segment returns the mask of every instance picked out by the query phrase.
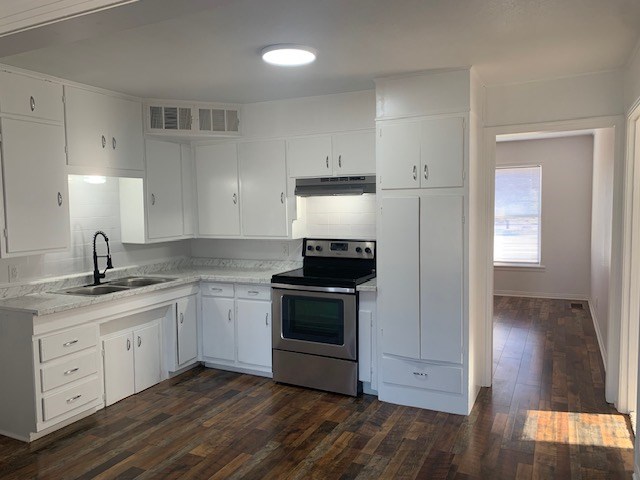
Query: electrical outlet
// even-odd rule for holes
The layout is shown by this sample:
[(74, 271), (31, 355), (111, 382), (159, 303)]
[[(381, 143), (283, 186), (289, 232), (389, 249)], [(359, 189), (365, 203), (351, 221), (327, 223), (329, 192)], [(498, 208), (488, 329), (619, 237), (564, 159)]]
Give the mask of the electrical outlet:
[(288, 243), (284, 242), (283, 242), (281, 246), (281, 252), (284, 257), (288, 257), (289, 255), (289, 247)]
[(9, 265), (9, 281), (12, 282), (16, 282), (19, 278), (19, 269), (17, 264), (13, 264), (15, 265)]

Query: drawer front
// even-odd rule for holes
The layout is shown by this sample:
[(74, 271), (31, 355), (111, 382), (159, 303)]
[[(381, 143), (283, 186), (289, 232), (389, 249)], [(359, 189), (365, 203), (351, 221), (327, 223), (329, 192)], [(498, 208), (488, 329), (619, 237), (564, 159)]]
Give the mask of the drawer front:
[(214, 283), (202, 283), (201, 286), (201, 291), (202, 295), (209, 296), (230, 297), (234, 296), (234, 284)]
[(64, 390), (56, 394), (43, 398), (43, 421), (47, 421), (87, 404), (97, 399), (99, 395), (99, 383), (97, 378), (91, 380)]
[(62, 98), (63, 94), (62, 85), (21, 75), (4, 72), (0, 72), (0, 108), (3, 113), (22, 115), (37, 118), (62, 122), (64, 115)]
[(445, 366), (433, 365), (420, 362), (416, 362), (387, 357), (383, 357), (382, 362), (382, 373), (384, 382), (394, 384), (406, 386), (440, 391), (457, 394), (462, 393), (462, 368)]
[(97, 350), (91, 350), (74, 358), (55, 365), (46, 366), (41, 369), (41, 377), (42, 393), (74, 381), (88, 376), (97, 372), (98, 368), (97, 354)]
[(236, 285), (236, 293), (238, 298), (250, 299), (265, 300), (271, 300), (271, 286), (253, 285)]
[(40, 347), (40, 355), (41, 363), (97, 345), (97, 327), (94, 325), (86, 325), (61, 333), (39, 339)]

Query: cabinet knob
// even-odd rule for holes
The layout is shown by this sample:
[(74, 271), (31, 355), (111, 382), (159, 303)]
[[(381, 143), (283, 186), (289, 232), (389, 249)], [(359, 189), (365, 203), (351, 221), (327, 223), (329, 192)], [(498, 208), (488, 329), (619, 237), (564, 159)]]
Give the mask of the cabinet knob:
[(265, 325), (269, 326), (268, 325), (268, 318), (269, 314), (267, 313), (266, 312), (265, 319)]
[(424, 168), (424, 176), (425, 180), (428, 180), (429, 176), (429, 170), (428, 165), (425, 165)]
[(182, 313), (180, 313), (180, 323), (183, 324), (184, 322), (184, 314)]
[(281, 192), (280, 198), (281, 202), (281, 204), (284, 204), (284, 192)]
[(31, 96), (30, 99), (30, 108), (32, 112), (36, 110), (35, 109), (36, 105), (35, 100), (33, 96)]
[(423, 377), (428, 377), (428, 374), (423, 372), (414, 372), (412, 373), (416, 376), (422, 377), (425, 378)]
[(341, 155), (339, 155), (338, 160), (338, 164), (339, 168), (342, 168)]
[(230, 323), (232, 319), (231, 316), (232, 312), (230, 308), (228, 311), (228, 320)]
[(129, 339), (127, 339), (127, 344), (126, 342), (127, 350), (128, 352), (131, 348), (131, 340)]
[(236, 205), (237, 203), (237, 195), (235, 192), (232, 197), (233, 199), (233, 204)]
[(79, 394), (66, 400), (67, 403), (69, 404), (74, 402), (81, 398), (82, 396), (83, 395)]
[(63, 347), (69, 347), (77, 343), (78, 343), (79, 340), (77, 339), (76, 339), (63, 343)]
[(139, 335), (137, 338), (137, 346), (140, 347), (142, 342), (141, 338)]
[(101, 138), (102, 148), (105, 148), (106, 146), (106, 138), (103, 134)]
[(326, 167), (328, 170), (329, 166), (329, 156), (326, 156)]
[(417, 167), (415, 164), (413, 167), (413, 179), (416, 180), (417, 178)]
[(155, 205), (156, 200), (155, 198), (155, 194), (152, 193), (151, 196), (151, 205)]
[(59, 193), (58, 191), (57, 196), (57, 200), (58, 206), (62, 206), (63, 201), (63, 197), (60, 191)]
[(117, 143), (115, 137), (112, 137), (112, 147), (115, 151)]

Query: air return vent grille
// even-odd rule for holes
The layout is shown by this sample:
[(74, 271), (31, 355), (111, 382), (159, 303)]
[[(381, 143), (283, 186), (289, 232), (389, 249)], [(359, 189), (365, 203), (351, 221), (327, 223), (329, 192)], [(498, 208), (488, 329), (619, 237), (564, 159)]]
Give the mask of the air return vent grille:
[(167, 105), (149, 104), (147, 108), (148, 120), (148, 133), (155, 133), (165, 132), (174, 135), (187, 134), (191, 135), (218, 136), (226, 133), (235, 134), (239, 133), (239, 109), (217, 108), (207, 105)]

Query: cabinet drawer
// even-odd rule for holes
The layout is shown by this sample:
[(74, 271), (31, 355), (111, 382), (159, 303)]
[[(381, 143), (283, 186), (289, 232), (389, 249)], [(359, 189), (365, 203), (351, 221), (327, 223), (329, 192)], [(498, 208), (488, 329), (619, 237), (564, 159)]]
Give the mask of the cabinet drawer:
[(99, 395), (99, 383), (97, 378), (64, 390), (56, 394), (43, 398), (43, 420), (47, 421), (65, 413), (69, 412), (83, 405), (85, 405), (97, 399)]
[(62, 122), (64, 116), (62, 98), (63, 93), (62, 85), (17, 74), (5, 72), (0, 72), (0, 109), (5, 113), (20, 115)]
[(230, 297), (234, 296), (234, 284), (214, 283), (203, 283), (201, 286), (201, 291), (202, 295), (209, 296)]
[(383, 357), (382, 362), (382, 369), (383, 381), (387, 383), (419, 388), (435, 390), (457, 394), (462, 393), (462, 369), (457, 367), (434, 365), (418, 362), (387, 357)]
[(97, 328), (93, 325), (86, 325), (61, 333), (39, 339), (40, 347), (40, 355), (41, 363), (97, 345)]
[(271, 286), (251, 285), (237, 285), (236, 290), (237, 296), (238, 298), (251, 299), (264, 300), (271, 301)]
[(41, 369), (41, 379), (42, 393), (90, 375), (97, 372), (97, 354), (96, 350), (91, 350), (72, 359), (53, 365), (49, 365)]

